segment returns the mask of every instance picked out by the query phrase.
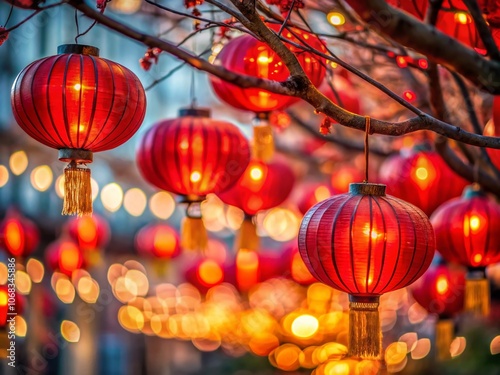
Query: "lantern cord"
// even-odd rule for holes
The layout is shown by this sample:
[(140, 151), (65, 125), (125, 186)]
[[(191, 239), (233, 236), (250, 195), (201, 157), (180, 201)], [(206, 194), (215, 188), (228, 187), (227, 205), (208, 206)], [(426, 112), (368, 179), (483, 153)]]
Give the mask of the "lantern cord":
[(370, 127), (371, 123), (370, 116), (366, 116), (365, 119), (365, 136), (364, 143), (365, 163), (365, 183), (368, 183), (369, 179), (369, 141)]
[[(195, 86), (195, 72), (193, 68), (191, 70), (191, 77), (190, 94), (191, 104), (191, 108), (195, 108), (197, 100), (195, 92), (196, 87)], [(192, 44), (193, 52), (196, 53), (196, 38), (191, 39), (193, 40)]]
[(13, 12), (13, 11), (14, 6), (12, 2), (10, 9), (7, 19), (5, 22), (4, 27), (7, 28), (7, 25), (10, 19)]
[(439, 362), (440, 361), (451, 359), (450, 346), (453, 340), (454, 332), (454, 322), (450, 319), (439, 319), (436, 324), (435, 331), (436, 358)]

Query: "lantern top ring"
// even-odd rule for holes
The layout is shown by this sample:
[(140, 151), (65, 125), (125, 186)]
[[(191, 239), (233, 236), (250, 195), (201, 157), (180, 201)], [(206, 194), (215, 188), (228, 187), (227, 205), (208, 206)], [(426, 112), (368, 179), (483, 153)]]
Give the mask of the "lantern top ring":
[(191, 116), (194, 117), (210, 117), (210, 109), (206, 108), (184, 108), (179, 110), (179, 117)]
[(349, 193), (355, 195), (364, 195), (381, 196), (385, 196), (386, 192), (386, 185), (382, 184), (364, 183), (351, 183), (349, 186)]
[(59, 149), (58, 156), (60, 161), (67, 162), (75, 161), (77, 163), (81, 164), (85, 164), (92, 163), (93, 159), (93, 154), (91, 151), (82, 149), (71, 149), (65, 148), (63, 149)]
[(87, 45), (73, 44), (66, 44), (58, 46), (57, 51), (58, 54), (79, 54), (93, 56), (99, 57), (99, 49), (96, 47), (91, 46)]

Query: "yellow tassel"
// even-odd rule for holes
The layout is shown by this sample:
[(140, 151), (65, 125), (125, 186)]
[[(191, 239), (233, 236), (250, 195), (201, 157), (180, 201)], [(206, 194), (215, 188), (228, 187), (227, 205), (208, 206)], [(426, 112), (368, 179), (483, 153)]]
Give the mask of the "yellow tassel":
[(264, 123), (264, 125), (255, 125), (253, 128), (254, 135), (253, 140), (253, 156), (257, 159), (263, 161), (269, 161), (273, 157), (274, 153), (274, 142), (272, 129), (270, 125)]
[(80, 216), (92, 214), (91, 174), (90, 169), (79, 167), (73, 160), (64, 170), (64, 198), (62, 214), (65, 215), (76, 215)]
[(252, 216), (244, 220), (242, 224), (236, 240), (236, 246), (237, 244), (236, 252), (242, 249), (247, 250), (251, 250), (255, 251), (259, 250), (260, 240), (257, 234), (257, 229), (253, 221)]
[(469, 277), (466, 281), (465, 299), (465, 303), (464, 310), (471, 313), (476, 316), (480, 317), (481, 316), (485, 317), (489, 315), (490, 311), (490, 293), (489, 284), (488, 280), (484, 278), (478, 279), (469, 279)]
[(382, 341), (379, 313), (378, 308), (379, 304), (378, 298), (365, 301), (351, 300), (349, 314), (349, 333), (348, 356), (357, 358), (368, 359), (380, 359), (381, 355)]
[(194, 250), (203, 251), (207, 248), (208, 242), (208, 236), (202, 220), (201, 218), (185, 217), (182, 224), (181, 235), (181, 247), (186, 250)]
[(435, 334), (436, 356), (437, 360), (440, 361), (451, 359), (450, 347), (454, 337), (454, 322), (450, 319), (439, 319), (436, 325)]
[(8, 323), (7, 323), (6, 327), (1, 327), (0, 330), (0, 359), (5, 359), (9, 356), (8, 351), (10, 347), (10, 340), (8, 339), (8, 335), (7, 331)]
[(154, 259), (153, 262), (152, 267), (156, 276), (160, 278), (165, 278), (167, 275), (169, 268), (169, 261), (164, 259)]

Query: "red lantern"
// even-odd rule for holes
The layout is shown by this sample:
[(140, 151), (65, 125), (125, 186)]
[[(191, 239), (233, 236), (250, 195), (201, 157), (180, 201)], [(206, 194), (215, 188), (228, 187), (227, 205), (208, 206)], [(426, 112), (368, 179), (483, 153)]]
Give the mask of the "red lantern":
[(139, 144), (137, 155), (137, 163), (142, 175), (148, 182), (161, 189), (184, 196), (185, 200), (188, 204), (188, 217), (183, 228), (182, 241), (185, 249), (206, 248), (206, 233), (202, 225), (199, 203), (204, 200), (206, 195), (210, 193), (219, 193), (231, 186), (241, 176), (249, 162), (250, 154), (248, 142), (236, 126), (224, 121), (213, 120), (209, 118), (209, 111), (200, 109), (186, 109), (180, 111), (180, 118), (165, 120), (154, 124), (144, 135)]
[(145, 256), (158, 258), (161, 259), (173, 259), (181, 254), (179, 236), (175, 230), (166, 224), (153, 224), (144, 227), (138, 232), (135, 238), (135, 242), (138, 253)]
[(417, 206), (429, 215), (441, 204), (450, 199), (459, 196), (468, 182), (453, 172), (436, 152), (427, 150), (419, 151), (423, 147), (417, 147), (408, 153), (401, 153), (397, 155), (389, 157), (380, 167), (380, 182), (384, 184), (388, 184), (388, 193), (393, 195)]
[(224, 267), (213, 259), (202, 259), (204, 260), (199, 260), (187, 268), (184, 274), (185, 280), (195, 286), (202, 294), (206, 294), (210, 288), (220, 284), (224, 281), (225, 275), (225, 271)]
[(295, 179), (294, 173), (288, 165), (277, 161), (266, 163), (256, 160), (252, 160), (242, 175), (232, 187), (217, 195), (224, 203), (235, 206), (243, 210), (246, 216), (241, 229), (240, 237), (238, 241), (237, 249), (257, 250), (259, 246), (259, 242), (256, 232), (255, 226), (252, 221), (253, 217), (257, 212), (275, 207), (284, 202), (292, 190)]
[(305, 185), (301, 190), (300, 195), (300, 199), (297, 206), (300, 212), (304, 214), (315, 204), (328, 198), (334, 194), (334, 190), (327, 184), (323, 183), (311, 183)]
[(39, 232), (35, 224), (30, 220), (11, 210), (0, 225), (0, 243), (11, 256), (23, 258), (31, 254), (36, 248), (39, 242)]
[(451, 359), (450, 346), (454, 337), (454, 329), (453, 316), (462, 311), (464, 303), (465, 285), (465, 273), (463, 269), (448, 265), (443, 262), (428, 269), (424, 275), (412, 286), (411, 291), (415, 300), (430, 313), (438, 315), (435, 332), (436, 355), (438, 360)]
[(349, 354), (356, 357), (379, 358), (381, 350), (381, 338), (378, 312), (379, 296), (384, 293), (405, 287), (419, 278), (431, 263), (435, 249), (434, 235), (431, 225), (425, 214), (412, 205), (389, 195), (385, 195), (385, 186), (373, 184), (351, 184), (349, 193), (334, 196), (317, 204), (306, 213), (300, 227), (298, 242), (301, 255), (311, 274), (323, 283), (350, 294), (350, 331)]
[(104, 218), (94, 213), (90, 218), (90, 216), (75, 218), (71, 219), (68, 223), (68, 231), (70, 236), (78, 245), (82, 250), (95, 251), (100, 249), (106, 246), (110, 238), (110, 229), (108, 224)]
[(350, 184), (356, 181), (362, 181), (365, 176), (361, 170), (352, 165), (344, 164), (340, 164), (333, 169), (331, 176), (331, 184), (334, 191), (341, 193), (348, 192)]
[[(236, 73), (266, 79), (278, 81), (284, 81), (289, 78), (290, 74), (280, 57), (266, 44), (249, 35), (244, 35), (232, 40), (224, 46), (218, 55), (215, 63)], [(213, 89), (220, 99), (235, 108), (259, 113), (282, 109), (299, 99), (277, 94), (257, 88), (241, 88), (211, 75), (209, 79)], [(315, 86), (320, 85), (325, 75), (325, 59), (287, 43), (288, 48), (295, 54), (308, 77)], [(296, 28), (290, 28), (290, 31), (284, 29), (282, 36), (299, 45), (305, 45), (326, 54), (326, 50), (320, 39), (315, 35)], [(269, 27), (277, 33), (281, 25), (270, 24)]]
[(9, 3), (19, 8), (26, 9), (38, 9), (39, 5), (40, 5), (46, 1), (44, 0), (7, 0)]
[(489, 285), (484, 272), (486, 266), (500, 262), (500, 211), (500, 205), (490, 198), (483, 192), (476, 187), (468, 187), (462, 197), (453, 199), (440, 206), (431, 217), (436, 236), (437, 249), (447, 261), (459, 263), (469, 268), (467, 279), (465, 309), (472, 312), (483, 315), (489, 315)]
[(70, 240), (60, 239), (49, 245), (46, 251), (46, 261), (49, 267), (54, 271), (61, 272), (71, 278), (73, 271), (80, 269), (84, 267), (84, 262), (83, 253), (76, 243)]
[(83, 215), (92, 213), (92, 204), (90, 182), (90, 170), (82, 166), (93, 161), (93, 152), (109, 150), (122, 144), (132, 137), (139, 128), (144, 118), (146, 106), (145, 92), (139, 80), (131, 71), (117, 63), (98, 57), (98, 48), (81, 45), (63, 45), (58, 48), (59, 55), (44, 58), (34, 62), (19, 73), (13, 85), (11, 96), (12, 109), (17, 122), (26, 133), (42, 144), (59, 150), (59, 160), (70, 163), (65, 170), (65, 190), (63, 214), (74, 214)]
[(9, 289), (7, 285), (0, 285), (0, 331), (7, 325), (8, 319), (16, 315), (20, 315), (23, 313), (26, 302), (24, 298), (20, 293), (16, 292), (9, 292)]

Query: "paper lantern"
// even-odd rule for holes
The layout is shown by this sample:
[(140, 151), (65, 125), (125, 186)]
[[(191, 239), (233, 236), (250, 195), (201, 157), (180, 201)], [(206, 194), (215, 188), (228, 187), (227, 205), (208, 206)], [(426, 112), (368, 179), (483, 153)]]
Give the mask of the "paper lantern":
[(380, 182), (388, 185), (388, 193), (393, 195), (415, 205), (424, 211), (427, 215), (431, 215), (434, 210), (441, 204), (450, 199), (459, 196), (468, 182), (453, 172), (436, 152), (428, 150), (425, 145), (414, 147), (413, 150), (389, 157), (380, 167)]
[(292, 190), (295, 181), (295, 177), (293, 172), (287, 164), (277, 161), (266, 163), (256, 160), (252, 160), (242, 175), (234, 185), (225, 191), (218, 194), (219, 198), (225, 203), (239, 208), (244, 211), (245, 217), (239, 237), (236, 242), (237, 244), (237, 249), (257, 250), (259, 246), (259, 240), (256, 234), (256, 229), (253, 221), (253, 217), (257, 212), (275, 207), (284, 202)]
[(12, 210), (10, 210), (0, 225), (0, 245), (7, 251), (9, 255), (18, 258), (24, 258), (31, 254), (36, 248), (39, 242), (39, 231), (35, 224), (30, 220), (22, 216), (18, 213)]
[(448, 265), (443, 262), (441, 262), (435, 266), (431, 266), (421, 278), (411, 286), (411, 292), (415, 300), (430, 313), (438, 316), (435, 331), (436, 356), (438, 360), (451, 359), (450, 346), (454, 338), (454, 323), (452, 318), (463, 310), (465, 289), (465, 273), (464, 269), (456, 266)]
[(147, 257), (153, 257), (166, 260), (174, 258), (180, 255), (181, 253), (179, 236), (175, 230), (166, 224), (152, 224), (144, 227), (137, 232), (135, 239), (135, 243), (138, 253)]
[(466, 287), (465, 309), (476, 314), (489, 315), (489, 286), (488, 281), (485, 277), (485, 267), (500, 261), (500, 205), (490, 198), (476, 186), (466, 188), (461, 197), (450, 200), (439, 207), (432, 216), (431, 219), (436, 235), (437, 248), (445, 260), (466, 266), (469, 270)]
[[(268, 116), (268, 112), (283, 109), (300, 99), (295, 97), (280, 95), (258, 88), (242, 88), (210, 74), (209, 80), (214, 91), (221, 100), (234, 108), (253, 112), (258, 115), (254, 125), (254, 157), (266, 161), (271, 160), (274, 150), (274, 143)], [(290, 75), (289, 71), (278, 55), (266, 44), (249, 35), (244, 35), (232, 40), (224, 46), (218, 55), (214, 63), (238, 74), (278, 81), (286, 81)], [(318, 86), (325, 77), (325, 59), (321, 58), (314, 54), (287, 43), (288, 48), (295, 54), (306, 74), (314, 85)], [(289, 30), (283, 29), (282, 36), (299, 45), (305, 45), (326, 54), (326, 50), (320, 39), (315, 35), (296, 28), (292, 28)], [(271, 24), (267, 25), (277, 33), (282, 25)]]
[(203, 259), (196, 261), (185, 270), (184, 275), (185, 280), (195, 286), (202, 294), (206, 294), (210, 288), (221, 284), (225, 278), (225, 268), (215, 260), (211, 259)]
[(118, 147), (132, 137), (139, 128), (145, 115), (146, 105), (145, 92), (139, 80), (131, 71), (119, 64), (98, 57), (99, 49), (82, 45), (63, 45), (58, 48), (58, 55), (44, 58), (34, 62), (20, 72), (13, 85), (11, 95), (11, 103), (14, 116), (20, 127), (30, 136), (42, 144), (59, 150), (59, 160), (69, 163), (65, 171), (65, 181), (63, 214), (74, 215), (86, 215), (92, 213), (92, 203), (90, 181), (90, 170), (84, 166), (93, 161), (93, 153)]
[(106, 220), (97, 214), (93, 214), (91, 217), (89, 216), (74, 218), (69, 221), (67, 226), (69, 234), (73, 241), (75, 241), (82, 250), (97, 251), (108, 244), (110, 237), (110, 228)]
[(73, 240), (59, 239), (48, 246), (46, 252), (46, 263), (53, 271), (57, 271), (71, 277), (73, 272), (84, 267), (84, 258), (81, 250)]
[(385, 185), (361, 183), (351, 184), (349, 193), (334, 196), (313, 206), (305, 215), (299, 231), (298, 244), (300, 253), (311, 274), (320, 281), (336, 289), (350, 293), (349, 355), (364, 358), (379, 358), (381, 351), (381, 338), (378, 308), (380, 295), (409, 285), (420, 277), (431, 263), (435, 247), (434, 234), (430, 223), (425, 214), (416, 207), (397, 198), (385, 194)]
[(199, 109), (183, 109), (178, 118), (160, 121), (152, 126), (144, 135), (139, 144), (137, 152), (137, 163), (142, 176), (150, 183), (159, 188), (183, 196), (184, 202), (188, 202), (187, 217), (184, 223), (182, 236), (182, 246), (187, 249), (206, 248), (207, 238), (201, 219), (200, 202), (204, 200), (206, 195), (210, 193), (220, 193), (235, 183), (245, 170), (250, 160), (250, 152), (248, 142), (236, 126), (228, 122), (210, 119), (210, 111)]

